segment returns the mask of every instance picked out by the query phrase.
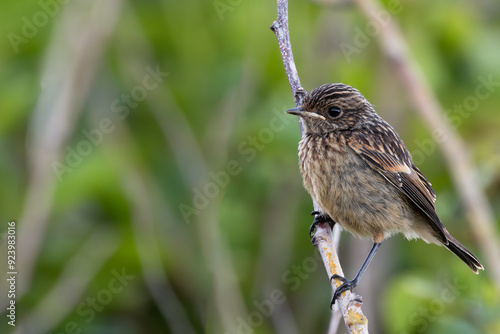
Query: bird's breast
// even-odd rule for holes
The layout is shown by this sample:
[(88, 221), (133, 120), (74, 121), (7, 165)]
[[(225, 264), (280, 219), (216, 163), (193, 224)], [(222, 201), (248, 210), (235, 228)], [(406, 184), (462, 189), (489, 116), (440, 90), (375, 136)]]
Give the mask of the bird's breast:
[(343, 226), (347, 230), (357, 236), (374, 238), (379, 236), (404, 230), (407, 223), (405, 203), (401, 201), (401, 197), (397, 190), (378, 173), (371, 169), (364, 160), (348, 147), (344, 136), (336, 133), (321, 135), (305, 135), (299, 145), (299, 164), (305, 187), (323, 212), (329, 214), (332, 219)]
[(324, 208), (328, 202), (332, 201), (337, 202), (341, 194), (341, 190), (344, 185), (346, 170), (349, 164), (348, 152), (348, 148), (343, 137), (338, 137), (331, 134), (321, 136), (317, 135), (304, 136), (299, 145), (299, 164), (305, 187), (319, 206)]

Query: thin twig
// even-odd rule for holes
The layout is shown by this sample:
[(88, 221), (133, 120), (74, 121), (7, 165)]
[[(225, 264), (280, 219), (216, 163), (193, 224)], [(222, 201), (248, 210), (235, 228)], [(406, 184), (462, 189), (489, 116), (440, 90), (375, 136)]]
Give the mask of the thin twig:
[(336, 334), (342, 320), (342, 314), (339, 310), (339, 312), (334, 312), (330, 320), (329, 328), (328, 330), (328, 334)]
[[(301, 86), (296, 67), (294, 62), (289, 35), (288, 22), (288, 0), (277, 0), (277, 20), (271, 25), (271, 29), (275, 34), (277, 38), (285, 69), (292, 92), (296, 106), (300, 106), (306, 92)], [(333, 242), (334, 236), (328, 223), (318, 224), (313, 238), (314, 244), (318, 249), (322, 258), (328, 275), (331, 277), (335, 274), (343, 276), (342, 269)], [(362, 311), (361, 306), (360, 297), (350, 291), (345, 291), (337, 301), (340, 306), (347, 327), (350, 333), (368, 333), (368, 322)], [(331, 280), (332, 288), (335, 289), (342, 283), (337, 280)], [(300, 122), (300, 128), (301, 136), (304, 136), (302, 124)], [(319, 208), (313, 200), (313, 205), (316, 211)], [(336, 316), (335, 312), (331, 315)]]
[[(292, 92), (296, 106), (301, 106), (303, 98), (305, 94), (305, 90), (301, 86), (297, 70), (295, 64), (289, 35), (288, 20), (288, 2), (285, 0), (277, 0), (277, 20), (273, 22), (270, 28), (275, 34), (278, 41), (279, 47), (282, 57), (285, 70)], [(302, 128), (301, 133), (302, 135)]]
[[(466, 146), (457, 132), (450, 124), (445, 121), (443, 109), (430, 88), (428, 83), (421, 74), (415, 62), (407, 51), (406, 43), (395, 20), (390, 20), (380, 26), (380, 32), (378, 40), (383, 51), (403, 83), (410, 96), (418, 114), (423, 120), (431, 132), (439, 130), (446, 139), (437, 142), (441, 149), (453, 178), (456, 187), (460, 195), (473, 234), (487, 263), (486, 267), (498, 286), (500, 286), (500, 247), (494, 223), (495, 219), (491, 208), (479, 181), (475, 175), (474, 168), (470, 160)], [(368, 20), (377, 20), (376, 16), (382, 9), (377, 0), (357, 0), (359, 7)]]
[[(341, 294), (341, 297), (337, 299), (336, 303), (342, 312), (345, 323), (350, 333), (368, 333), (368, 321), (362, 312), (361, 306), (362, 302), (360, 297), (350, 291), (346, 291)], [(338, 257), (332, 245), (333, 233), (328, 223), (322, 223), (317, 225), (317, 228), (313, 238), (314, 243), (321, 255), (326, 270), (329, 277), (331, 277), (335, 274), (342, 276), (344, 276)], [(338, 280), (331, 280), (333, 289), (335, 289), (340, 286), (342, 282)]]

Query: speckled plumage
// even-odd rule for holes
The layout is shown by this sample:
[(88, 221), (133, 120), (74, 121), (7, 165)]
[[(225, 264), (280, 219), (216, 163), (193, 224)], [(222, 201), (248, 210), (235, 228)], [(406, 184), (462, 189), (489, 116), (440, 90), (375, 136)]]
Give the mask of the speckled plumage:
[(306, 95), (300, 110), (288, 111), (301, 117), (305, 133), (299, 145), (299, 165), (305, 187), (322, 211), (348, 231), (358, 237), (372, 239), (374, 243), (380, 243), (386, 238), (396, 233), (402, 233), (409, 239), (420, 238), (427, 242), (445, 246), (464, 261), (475, 272), (483, 268), (475, 256), (450, 235), (437, 216), (434, 205), (435, 195), (430, 183), (413, 163), (411, 157), (402, 140), (390, 125), (377, 115), (372, 106), (359, 91), (349, 86), (339, 83), (320, 86)]

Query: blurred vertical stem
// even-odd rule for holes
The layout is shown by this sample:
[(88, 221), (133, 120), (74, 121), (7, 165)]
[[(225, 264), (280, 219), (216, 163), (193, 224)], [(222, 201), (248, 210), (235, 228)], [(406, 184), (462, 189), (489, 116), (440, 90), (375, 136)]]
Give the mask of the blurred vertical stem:
[[(88, 237), (77, 253), (69, 260), (63, 269), (58, 279), (48, 291), (37, 305), (22, 318), (22, 321), (16, 328), (15, 334), (27, 333), (32, 334), (42, 334), (47, 333), (57, 327), (66, 317), (70, 316), (80, 302), (84, 293), (88, 287), (104, 265), (114, 254), (118, 248), (120, 240), (115, 231), (109, 229), (105, 227), (101, 227), (94, 230), (92, 234)], [(123, 268), (114, 268), (113, 270), (119, 271)]]
[[(286, 73), (292, 92), (296, 106), (300, 107), (304, 96), (306, 92), (301, 86), (293, 56), (289, 34), (288, 21), (288, 0), (277, 0), (277, 19), (271, 26), (271, 30), (275, 33), (278, 43)], [(319, 250), (329, 278), (336, 274), (344, 276), (333, 242), (335, 238), (333, 231), (328, 223), (317, 224), (313, 239), (313, 243)], [(345, 291), (337, 301), (344, 318), (345, 323), (350, 333), (368, 333), (368, 321), (362, 312), (360, 298), (359, 296), (350, 291)], [(334, 290), (342, 283), (337, 280), (329, 280)], [(304, 135), (302, 124), (299, 118), (301, 136)], [(317, 205), (313, 200), (313, 206), (315, 210), (319, 210)], [(332, 317), (339, 318), (335, 314), (338, 310), (337, 308), (332, 314)], [(335, 332), (335, 327), (331, 325), (330, 333)], [(335, 233), (339, 233), (339, 229), (335, 229)], [(335, 324), (335, 318), (330, 323)]]
[[(408, 92), (418, 114), (426, 124), (430, 132), (439, 129), (447, 140), (437, 142), (445, 158), (455, 184), (465, 208), (471, 231), (487, 263), (485, 267), (492, 276), (499, 288), (500, 286), (500, 246), (496, 232), (494, 215), (486, 196), (475, 174), (475, 170), (470, 160), (467, 148), (457, 131), (445, 120), (443, 110), (428, 83), (423, 77), (418, 67), (407, 50), (406, 43), (396, 22), (392, 19), (380, 25), (380, 32), (378, 39), (380, 46)], [(383, 10), (377, 0), (356, 0), (361, 11), (369, 21), (378, 21), (377, 15)]]
[[(226, 158), (228, 147), (228, 137), (232, 130), (235, 110), (234, 104), (239, 101), (238, 108), (245, 108), (237, 98), (242, 96), (238, 90), (249, 91), (240, 85), (227, 93), (222, 100), (221, 105), (213, 115), (214, 122), (209, 122), (208, 127), (214, 124), (225, 129), (217, 129), (218, 135), (205, 141), (208, 152), (203, 151), (189, 122), (180, 106), (176, 103), (175, 98), (168, 86), (171, 79), (167, 78), (157, 93), (147, 94), (146, 101), (152, 115), (157, 121), (166, 143), (171, 150), (180, 175), (187, 188), (192, 189), (202, 189), (209, 180), (209, 172), (219, 169)], [(191, 221), (177, 221), (178, 227), (186, 229), (191, 237), (197, 236), (206, 269), (210, 270), (213, 277), (212, 294), (218, 320), (206, 319), (207, 326), (216, 326), (220, 324), (222, 328), (216, 328), (216, 332), (233, 332), (237, 325), (237, 317), (247, 313), (242, 292), (238, 284), (235, 270), (230, 257), (227, 242), (221, 234), (219, 223), (220, 197), (215, 197), (203, 210), (203, 214), (196, 214)], [(131, 32), (139, 45), (135, 44), (134, 49), (141, 48), (140, 58), (136, 52), (123, 52), (119, 66), (124, 72), (134, 68), (142, 67), (149, 59), (154, 60), (154, 52), (134, 13), (126, 8), (127, 21), (134, 27)], [(215, 119), (225, 119), (222, 123), (216, 124)], [(139, 82), (143, 78), (135, 76), (135, 80)], [(242, 75), (242, 83), (245, 79), (245, 71)], [(201, 317), (206, 318), (205, 314)]]
[[(115, 136), (111, 137), (109, 145), (103, 145), (103, 150), (110, 164), (114, 166), (121, 176), (123, 189), (130, 204), (131, 212), (131, 222), (135, 244), (145, 284), (163, 317), (166, 325), (173, 334), (193, 334), (195, 331), (182, 304), (176, 295), (168, 279), (159, 245), (163, 240), (158, 240), (158, 227), (156, 222), (160, 222), (155, 213), (159, 211), (154, 206), (156, 194), (153, 181), (139, 161), (134, 157), (140, 154), (132, 154), (130, 158), (122, 154), (121, 147), (126, 147), (130, 151), (135, 153), (139, 151), (138, 145), (126, 125), (122, 123), (118, 123)], [(97, 110), (107, 110), (102, 107)]]
[(121, 7), (121, 0), (99, 1), (70, 2), (60, 11), (59, 21), (54, 29), (54, 35), (47, 54), (41, 82), (42, 90), (31, 120), (28, 146), (29, 162), (29, 184), (19, 226), (18, 243), (19, 265), (18, 263), (19, 281), (18, 298), (24, 294), (29, 288), (40, 249), (44, 239), (56, 186), (56, 176), (52, 164), (57, 161), (66, 164), (63, 154), (63, 149), (70, 137), (99, 65), (102, 53), (113, 30)]

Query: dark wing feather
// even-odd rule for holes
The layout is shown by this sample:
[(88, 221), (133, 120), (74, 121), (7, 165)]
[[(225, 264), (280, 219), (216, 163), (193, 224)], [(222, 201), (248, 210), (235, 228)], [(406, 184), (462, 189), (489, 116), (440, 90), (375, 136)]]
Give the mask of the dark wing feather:
[(435, 202), (436, 198), (436, 196), (431, 186), (431, 184), (424, 174), (414, 165), (412, 163), (412, 167), (413, 169), (417, 174), (420, 179), (421, 183), (423, 183), (426, 188), (430, 194), (430, 195), (432, 198), (433, 203)]
[(428, 180), (413, 164), (410, 155), (401, 139), (389, 125), (385, 122), (374, 130), (366, 130), (363, 132), (353, 132), (349, 135), (347, 140), (349, 147), (361, 157), (371, 168), (379, 173), (383, 176), (409, 199), (428, 217), (432, 224), (430, 225), (444, 244), (448, 243), (446, 228), (440, 221), (435, 210), (435, 195)]

